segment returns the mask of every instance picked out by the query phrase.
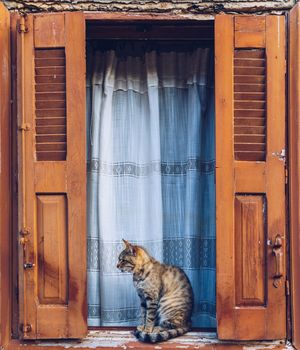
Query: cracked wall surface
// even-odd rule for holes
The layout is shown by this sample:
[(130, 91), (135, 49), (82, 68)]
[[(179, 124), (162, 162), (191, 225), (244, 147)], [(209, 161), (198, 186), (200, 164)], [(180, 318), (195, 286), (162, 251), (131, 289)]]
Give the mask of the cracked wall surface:
[(276, 13), (281, 13), (291, 8), (297, 0), (282, 0), (262, 1), (252, 0), (248, 1), (242, 0), (233, 0), (227, 1), (223, 0), (212, 0), (208, 1), (202, 0), (170, 0), (166, 1), (156, 0), (54, 0), (56, 1), (29, 0), (25, 1), (17, 0), (12, 1), (8, 0), (2, 0), (9, 10), (13, 11), (28, 12), (67, 11), (79, 11), (122, 12), (138, 13), (157, 14), (187, 15), (210, 14), (222, 12), (243, 13), (263, 13), (267, 12)]

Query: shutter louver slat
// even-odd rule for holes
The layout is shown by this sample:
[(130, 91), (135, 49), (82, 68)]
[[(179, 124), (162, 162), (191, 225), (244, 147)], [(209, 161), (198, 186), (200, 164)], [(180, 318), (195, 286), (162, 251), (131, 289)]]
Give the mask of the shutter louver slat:
[[(249, 161), (261, 161), (265, 160), (266, 152), (265, 135), (266, 137), (266, 89), (265, 85), (266, 77), (266, 62), (264, 49), (236, 49), (234, 52), (234, 134), (234, 151), (236, 160)], [(250, 136), (256, 133), (256, 139)], [(260, 142), (256, 142), (257, 136)], [(239, 135), (238, 139), (235, 137)]]
[(235, 74), (234, 80), (235, 84), (239, 83), (246, 84), (264, 84), (265, 82), (265, 77), (261, 75), (237, 75)]
[(45, 92), (52, 91), (61, 92), (65, 92), (66, 90), (66, 85), (63, 83), (52, 83), (54, 84), (48, 83), (40, 83), (36, 85), (36, 92)]
[(255, 67), (259, 67), (263, 68), (264, 66), (264, 59), (255, 59), (248, 57), (244, 57), (246, 58), (236, 58), (234, 59), (234, 63), (236, 67), (249, 67), (253, 68)]
[(66, 119), (64, 118), (37, 118), (36, 121), (36, 126), (53, 125), (65, 125), (66, 123)]
[(64, 49), (60, 48), (58, 49), (36, 49), (35, 52), (35, 58), (39, 59), (42, 58), (47, 58), (45, 59), (54, 58), (65, 58), (65, 54)]
[(236, 93), (241, 92), (264, 92), (265, 90), (265, 85), (263, 84), (242, 84), (236, 83), (234, 87), (235, 87), (235, 91)]
[(46, 67), (52, 67), (50, 66), (56, 67), (65, 66), (65, 61), (64, 57), (60, 57), (62, 58), (36, 58), (35, 61), (35, 67), (41, 68)]
[[(35, 92), (36, 108), (36, 157), (38, 161), (61, 161), (66, 160), (67, 145), (66, 142), (66, 127), (67, 123), (66, 116), (66, 90), (65, 77), (66, 73), (65, 64), (65, 55), (64, 48), (59, 49), (35, 49), (35, 76), (36, 88)], [(60, 137), (56, 136), (60, 133)]]
[(64, 84), (65, 82), (65, 76), (63, 75), (48, 75), (44, 76), (36, 76), (35, 79), (36, 83), (39, 84), (44, 84), (51, 83), (49, 84), (56, 83), (60, 83)]
[(41, 143), (48, 142), (66, 142), (66, 135), (64, 134), (44, 134), (42, 135), (36, 136), (36, 138), (37, 142)]

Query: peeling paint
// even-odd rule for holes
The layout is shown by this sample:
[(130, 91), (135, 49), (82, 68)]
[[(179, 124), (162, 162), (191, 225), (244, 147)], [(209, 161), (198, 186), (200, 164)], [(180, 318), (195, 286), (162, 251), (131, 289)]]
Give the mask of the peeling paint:
[(267, 1), (261, 0), (232, 0), (228, 1), (222, 0), (212, 0), (208, 1), (202, 0), (168, 0), (164, 1), (158, 0), (56, 0), (52, 1), (40, 0), (2, 0), (10, 10), (23, 12), (72, 11), (84, 11), (121, 12), (157, 14), (169, 14), (192, 15), (196, 16), (200, 14), (208, 14), (224, 12), (235, 13), (280, 13), (291, 8), (295, 4), (296, 0), (271, 0)]
[(57, 346), (66, 349), (73, 348), (78, 349), (83, 348), (87, 348), (94, 349), (104, 347), (111, 347), (120, 348), (125, 350), (128, 349), (127, 344), (128, 342), (135, 341), (135, 339), (131, 333), (127, 331), (104, 331), (100, 332), (96, 331), (91, 331), (86, 338), (79, 342), (77, 341), (53, 341), (49, 342), (45, 341), (34, 344), (37, 345), (42, 345), (45, 347)]
[[(89, 349), (116, 348), (125, 350), (134, 349), (139, 342), (133, 336), (130, 331), (91, 331), (86, 338), (81, 341), (71, 341), (67, 340), (63, 341), (38, 341), (33, 344), (29, 344), (32, 346), (42, 346), (45, 348), (53, 346), (62, 348), (63, 349), (83, 349), (81, 348)], [(270, 350), (279, 348), (288, 350), (292, 350), (294, 348), (289, 344), (285, 344), (284, 340), (269, 342), (265, 341), (259, 342), (255, 342), (221, 341), (216, 338), (216, 333), (190, 332), (183, 336), (169, 340), (168, 343), (174, 343), (174, 349), (190, 349), (191, 347), (200, 349), (208, 345), (212, 346), (221, 344), (226, 345), (240, 345), (245, 350), (253, 350), (266, 349)], [(164, 348), (158, 345), (153, 345), (153, 349), (159, 350)], [(26, 347), (25, 342), (22, 346)]]
[[(278, 344), (274, 345), (272, 344), (268, 345), (264, 344), (265, 345), (246, 346), (245, 347), (244, 345), (243, 350), (255, 350), (264, 349), (262, 350), (271, 349), (278, 349)], [(286, 344), (284, 348), (286, 350), (296, 350), (291, 346)]]

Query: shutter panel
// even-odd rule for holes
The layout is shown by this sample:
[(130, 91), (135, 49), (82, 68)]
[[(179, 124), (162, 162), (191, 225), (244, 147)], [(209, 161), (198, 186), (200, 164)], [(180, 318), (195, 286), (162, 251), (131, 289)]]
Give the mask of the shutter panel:
[(292, 318), (293, 324), (292, 331), (293, 345), (299, 350), (300, 348), (300, 268), (300, 218), (299, 214), (300, 206), (300, 155), (300, 101), (300, 47), (299, 43), (300, 37), (300, 27), (299, 23), (300, 15), (300, 7), (298, 2), (291, 11), (289, 19), (289, 109), (289, 157), (290, 179), (290, 226), (291, 248), (291, 264)]
[(19, 194), (20, 215), (19, 276), (20, 302), (20, 327), (22, 339), (70, 338), (82, 338), (87, 332), (86, 317), (86, 186), (85, 145), (85, 26), (83, 13), (54, 14), (32, 15), (20, 21), (18, 40), (18, 102), (20, 185)]
[(217, 213), (217, 302), (218, 336), (222, 339), (258, 340), (263, 339), (282, 339), (286, 334), (285, 277), (285, 113), (285, 24), (283, 16), (242, 16), (220, 15), (216, 17), (215, 30), (216, 70), (216, 191)]

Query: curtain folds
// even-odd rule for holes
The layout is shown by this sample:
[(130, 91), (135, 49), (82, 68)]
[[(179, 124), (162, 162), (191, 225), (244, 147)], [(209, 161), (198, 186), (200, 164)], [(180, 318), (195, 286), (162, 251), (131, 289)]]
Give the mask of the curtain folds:
[(193, 327), (215, 327), (215, 193), (214, 174), (215, 164), (213, 66), (212, 50), (208, 48), (194, 48), (182, 51), (143, 50), (132, 45), (130, 49), (119, 54), (117, 49), (89, 51), (87, 80), (88, 180), (88, 321), (90, 326), (129, 326), (138, 324), (139, 301), (132, 283), (132, 275), (120, 273), (116, 268), (118, 254), (123, 249), (122, 238), (143, 245), (158, 260), (182, 267), (190, 278), (195, 296)]

